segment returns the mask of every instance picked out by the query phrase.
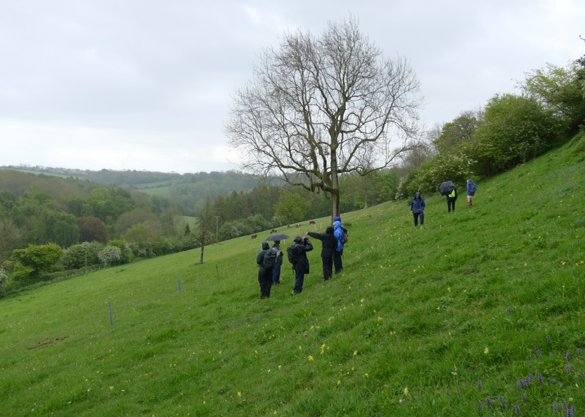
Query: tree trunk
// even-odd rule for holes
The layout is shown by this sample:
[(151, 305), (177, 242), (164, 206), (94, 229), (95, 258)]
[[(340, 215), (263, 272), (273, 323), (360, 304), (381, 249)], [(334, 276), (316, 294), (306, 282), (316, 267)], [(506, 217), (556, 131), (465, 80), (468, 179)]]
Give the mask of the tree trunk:
[(332, 221), (335, 217), (340, 216), (340, 196), (339, 189), (336, 190), (331, 192), (332, 213)]
[(332, 219), (336, 217), (336, 216), (340, 216), (340, 193), (338, 177), (337, 172), (333, 171), (331, 175), (331, 191), (332, 215)]
[(200, 259), (200, 264), (203, 264), (204, 260), (204, 254), (205, 242), (203, 241), (201, 241)]

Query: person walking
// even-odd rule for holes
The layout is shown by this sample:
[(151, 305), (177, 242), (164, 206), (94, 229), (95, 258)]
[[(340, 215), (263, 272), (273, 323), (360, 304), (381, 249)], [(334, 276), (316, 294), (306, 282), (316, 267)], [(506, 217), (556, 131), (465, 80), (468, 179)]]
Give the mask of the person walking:
[(282, 251), (280, 247), (280, 241), (275, 241), (272, 248), (276, 253), (276, 258), (275, 263), (273, 269), (272, 277), (272, 281), (273, 285), (277, 285), (281, 283), (280, 278), (281, 272), (281, 268), (283, 261), (283, 255)]
[[(297, 236), (294, 240), (294, 246), (290, 248), (292, 251), (293, 265), (293, 269), (295, 273), (295, 285), (293, 290), (295, 294), (299, 294), (303, 291), (304, 283), (304, 276), (310, 272), (310, 267), (308, 258), (306, 253), (314, 249), (307, 236), (303, 238)], [(289, 255), (289, 260), (292, 258)]]
[(337, 246), (334, 255), (333, 259), (335, 272), (337, 274), (343, 272), (343, 265), (342, 258), (347, 235), (347, 229), (344, 228), (340, 216), (335, 216), (333, 224), (334, 235), (337, 241)]
[(275, 252), (270, 249), (268, 242), (263, 242), (261, 248), (263, 249), (257, 254), (256, 262), (259, 266), (258, 273), (258, 280), (260, 288), (261, 299), (269, 298), (271, 290), (272, 282), (273, 270), (276, 256)]
[(455, 186), (447, 195), (447, 199), (448, 211), (449, 212), (455, 211), (455, 205), (457, 198), (457, 190)]
[(473, 197), (474, 197), (477, 190), (477, 184), (473, 181), (469, 179), (468, 178), (466, 186), (467, 198), (467, 205), (471, 207), (473, 204)]
[(425, 212), (424, 212), (426, 204), (424, 198), (422, 198), (421, 193), (417, 191), (411, 203), (411, 210), (413, 214), (414, 222), (414, 227), (418, 226), (420, 219), (420, 225), (423, 226), (425, 218)]
[(323, 277), (324, 281), (328, 281), (332, 276), (334, 254), (335, 254), (337, 247), (337, 240), (334, 235), (334, 231), (332, 226), (328, 226), (326, 229), (324, 234), (313, 232), (308, 232), (308, 235), (322, 242), (322, 249), (321, 254), (323, 270)]

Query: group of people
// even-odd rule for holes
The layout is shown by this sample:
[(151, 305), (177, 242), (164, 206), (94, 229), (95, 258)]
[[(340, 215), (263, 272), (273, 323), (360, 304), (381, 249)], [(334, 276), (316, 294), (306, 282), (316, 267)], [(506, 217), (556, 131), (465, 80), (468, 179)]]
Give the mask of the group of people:
[[(347, 237), (347, 230), (343, 225), (341, 219), (338, 215), (332, 222), (332, 226), (328, 226), (323, 234), (312, 232), (308, 232), (305, 237), (297, 236), (294, 240), (294, 245), (287, 249), (287, 257), (292, 266), (295, 276), (294, 294), (299, 294), (303, 291), (305, 275), (310, 273), (310, 266), (307, 253), (314, 249), (308, 235), (322, 242), (322, 249), (321, 253), (324, 281), (330, 280), (334, 271), (336, 275), (343, 271), (342, 257)], [(258, 254), (256, 260), (259, 267), (258, 278), (262, 300), (270, 297), (271, 286), (280, 284), (280, 276), (284, 255), (280, 247), (280, 241), (275, 241), (271, 248), (268, 242), (262, 242), (262, 250)]]
[[(417, 191), (410, 204), (411, 211), (413, 214), (414, 222), (414, 226), (424, 225), (426, 204), (424, 199), (419, 191)], [(448, 212), (455, 212), (455, 205), (458, 195), (456, 186), (452, 183), (452, 185), (442, 190), (442, 195), (446, 195)], [(477, 190), (477, 184), (469, 178), (466, 183), (467, 205), (471, 207), (473, 204), (473, 199)]]

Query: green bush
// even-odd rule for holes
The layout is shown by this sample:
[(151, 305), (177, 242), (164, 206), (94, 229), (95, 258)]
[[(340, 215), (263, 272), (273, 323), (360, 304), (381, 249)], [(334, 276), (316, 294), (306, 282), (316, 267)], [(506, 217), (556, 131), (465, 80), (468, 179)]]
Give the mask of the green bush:
[(122, 263), (122, 259), (121, 250), (119, 247), (108, 245), (103, 248), (99, 253), (98, 256), (103, 266), (108, 266), (117, 265)]
[(16, 265), (17, 278), (22, 279), (36, 277), (40, 277), (42, 273), (50, 270), (60, 259), (63, 255), (63, 250), (56, 244), (51, 243), (43, 245), (30, 245), (25, 249), (18, 249), (13, 252), (14, 257), (20, 265)]
[(439, 187), (442, 182), (450, 180), (459, 185), (463, 186), (468, 178), (473, 178), (477, 176), (473, 170), (475, 161), (465, 154), (460, 152), (449, 154), (442, 154), (429, 161), (416, 171), (412, 172), (400, 186), (399, 192), (402, 197), (406, 197), (413, 196), (416, 191), (420, 191), (424, 193), (430, 193), (437, 192)]
[(68, 248), (65, 252), (62, 259), (62, 264), (65, 269), (79, 269), (85, 267), (98, 265), (101, 262), (98, 256), (99, 252), (103, 247), (103, 245), (97, 242), (85, 242), (80, 244), (74, 245)]
[(114, 246), (119, 248), (120, 250), (121, 259), (121, 263), (124, 264), (132, 262), (134, 255), (131, 248), (130, 247), (126, 241), (118, 239), (120, 240), (113, 240), (109, 242), (108, 241), (108, 246)]
[(491, 176), (502, 172), (536, 157), (551, 149), (559, 134), (559, 123), (550, 112), (546, 111), (541, 104), (534, 99), (508, 94), (495, 97), (487, 104), (483, 119), (476, 131), (474, 143), (468, 147), (468, 151), (477, 161), (476, 169), (483, 176)]

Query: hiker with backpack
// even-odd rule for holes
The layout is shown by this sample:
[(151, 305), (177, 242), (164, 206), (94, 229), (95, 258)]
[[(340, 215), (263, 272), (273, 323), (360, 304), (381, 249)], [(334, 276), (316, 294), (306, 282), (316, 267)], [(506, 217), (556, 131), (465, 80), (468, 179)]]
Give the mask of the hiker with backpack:
[(477, 184), (473, 181), (469, 179), (468, 178), (466, 187), (467, 195), (467, 205), (471, 207), (473, 204), (473, 198), (477, 190)]
[(344, 249), (344, 246), (347, 241), (348, 232), (342, 224), (340, 216), (335, 216), (333, 223), (333, 230), (334, 236), (337, 240), (336, 249), (334, 253), (333, 260), (335, 272), (337, 274), (343, 272), (343, 268), (342, 257)]
[(313, 246), (307, 237), (302, 238), (298, 235), (294, 240), (294, 245), (287, 249), (287, 253), (288, 259), (292, 266), (295, 273), (295, 285), (293, 290), (295, 295), (299, 294), (303, 291), (304, 281), (304, 275), (310, 273), (309, 262), (306, 253), (313, 250)]
[(447, 200), (448, 212), (454, 212), (455, 210), (455, 205), (457, 198), (457, 191), (456, 187), (454, 187), (446, 194)]
[(260, 287), (261, 299), (269, 298), (271, 290), (273, 275), (273, 269), (276, 262), (277, 254), (275, 250), (269, 246), (269, 242), (262, 242), (262, 251), (258, 253), (256, 260), (259, 267), (258, 274), (258, 279)]
[(272, 249), (276, 252), (276, 258), (273, 270), (272, 279), (272, 283), (275, 284), (280, 284), (280, 280), (281, 268), (283, 260), (283, 254), (280, 247), (280, 241), (276, 240), (273, 245)]
[(323, 270), (323, 277), (324, 281), (328, 281), (332, 276), (334, 254), (335, 254), (337, 247), (337, 240), (334, 235), (333, 226), (328, 226), (324, 234), (313, 232), (308, 232), (308, 235), (322, 242), (322, 249), (321, 254)]

